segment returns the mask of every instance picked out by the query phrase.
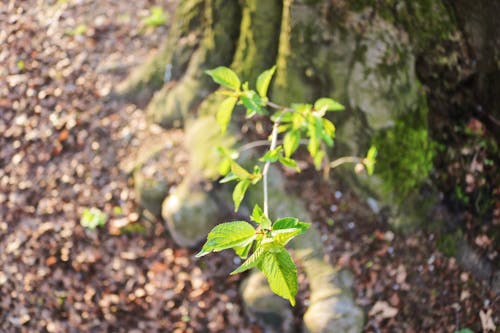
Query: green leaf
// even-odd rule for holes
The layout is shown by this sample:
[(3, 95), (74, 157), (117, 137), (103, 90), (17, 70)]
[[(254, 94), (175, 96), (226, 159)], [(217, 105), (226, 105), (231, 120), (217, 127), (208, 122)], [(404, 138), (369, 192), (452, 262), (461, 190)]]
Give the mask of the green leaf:
[(247, 244), (248, 245), (238, 247), (234, 247), (234, 250), (235, 252), (240, 258), (245, 259), (247, 258), (250, 251), (252, 247), (253, 243), (253, 241)]
[(313, 159), (314, 165), (317, 171), (321, 169), (321, 165), (323, 161), (324, 155), (325, 157), (325, 152), (322, 150), (321, 150), (317, 152)]
[(237, 75), (234, 71), (227, 67), (223, 66), (220, 66), (214, 69), (205, 71), (205, 73), (212, 77), (213, 80), (217, 83), (233, 90), (239, 91), (241, 83)]
[(263, 177), (262, 172), (259, 166), (255, 164), (253, 172), (250, 176), (251, 183), (254, 185), (258, 183), (262, 178)]
[(463, 328), (465, 329), (455, 330), (454, 333), (474, 333), (471, 329), (467, 328)]
[(85, 208), (81, 216), (80, 223), (82, 226), (88, 229), (92, 230), (98, 227), (104, 226), (108, 218), (107, 214), (103, 213), (100, 209), (93, 207), (91, 208)]
[(293, 129), (298, 130), (302, 128), (304, 126), (305, 122), (305, 118), (303, 114), (296, 112), (293, 113), (292, 121), (292, 125)]
[(224, 178), (219, 181), (219, 183), (224, 184), (222, 183), (227, 183), (236, 180), (240, 179), (239, 178), (238, 176), (231, 172), (229, 172)]
[(296, 169), (297, 172), (300, 172), (300, 169), (297, 164), (296, 160), (286, 157), (280, 155), (279, 158), (280, 163), (286, 167)]
[(374, 171), (375, 163), (376, 163), (377, 149), (375, 146), (371, 146), (367, 153), (367, 155), (365, 159), (363, 160), (363, 164), (365, 165), (368, 175), (372, 175)]
[(266, 97), (267, 95), (268, 89), (273, 75), (274, 75), (277, 66), (273, 66), (273, 67), (265, 71), (258, 76), (256, 83), (256, 87), (259, 94), (262, 98)]
[(275, 230), (271, 232), (271, 235), (273, 239), (276, 243), (281, 245), (284, 246), (292, 239), (298, 235), (302, 234), (304, 232), (302, 229), (296, 228), (290, 228), (288, 229), (283, 229)]
[(229, 274), (232, 275), (243, 272), (249, 269), (256, 267), (262, 260), (266, 251), (264, 247), (258, 247), (250, 257), (241, 265), (236, 269)]
[(291, 217), (284, 217), (286, 218), (281, 218), (275, 221), (273, 225), (272, 230), (280, 230), (284, 229), (297, 228), (303, 230), (301, 231), (305, 231), (310, 228), (310, 223), (303, 222), (299, 221), (299, 219)]
[(273, 225), (271, 235), (274, 241), (278, 244), (285, 246), (290, 240), (299, 235), (303, 233), (310, 228), (310, 223), (301, 222), (296, 218), (289, 217), (285, 217), (277, 220)]
[(230, 171), (230, 160), (228, 159), (222, 159), (218, 166), (218, 170), (219, 174), (223, 176), (227, 175)]
[(276, 148), (265, 153), (265, 155), (260, 158), (259, 161), (264, 162), (268, 162), (272, 163), (276, 162), (281, 154), (279, 153), (282, 151), (283, 147), (281, 145), (277, 147)]
[(218, 124), (221, 127), (222, 133), (225, 133), (228, 125), (231, 119), (231, 116), (234, 108), (238, 99), (235, 97), (227, 97), (221, 104), (218, 110), (216, 115)]
[(238, 182), (238, 184), (234, 188), (232, 196), (235, 207), (235, 212), (238, 211), (239, 207), (241, 203), (250, 184), (250, 180), (249, 179), (245, 179)]
[(237, 163), (235, 161), (231, 161), (231, 172), (236, 175), (239, 179), (247, 179), (251, 178), (251, 174), (241, 166)]
[(266, 114), (265, 110), (262, 107), (262, 100), (256, 92), (252, 90), (248, 91), (246, 91), (243, 95), (239, 96), (243, 104), (247, 109), (247, 117), (252, 117), (253, 113), (262, 114)]
[(291, 104), (292, 109), (293, 109), (299, 113), (304, 115), (308, 114), (311, 110), (312, 109), (312, 105), (310, 104), (292, 103), (294, 104)]
[(251, 217), (250, 215), (251, 220), (259, 224), (260, 224), (263, 229), (270, 229), (271, 227), (271, 222), (267, 216), (265, 215), (260, 206), (256, 204), (254, 207), (253, 211)]
[(243, 247), (252, 242), (256, 238), (255, 230), (250, 223), (243, 221), (235, 221), (220, 224), (213, 228), (207, 237), (207, 241), (200, 252), (195, 257), (199, 257), (203, 256), (213, 251), (218, 252), (228, 248)]
[(290, 131), (285, 134), (283, 143), (285, 155), (286, 157), (290, 157), (298, 148), (300, 144), (301, 135), (299, 130), (293, 130), (291, 131)]
[(323, 124), (323, 128), (326, 135), (327, 135), (333, 139), (335, 137), (335, 133), (336, 129), (335, 126), (332, 122), (327, 119), (323, 118), (322, 120)]
[(143, 19), (143, 24), (149, 27), (155, 28), (166, 24), (168, 18), (162, 7), (157, 6), (150, 8), (150, 15), (147, 17)]
[(282, 247), (269, 251), (265, 251), (257, 266), (265, 275), (272, 291), (283, 298), (288, 299), (293, 307), (295, 304), (295, 297), (297, 293), (298, 286), (297, 275), (297, 269), (292, 259), (287, 251)]
[(321, 98), (316, 101), (314, 105), (314, 109), (320, 111), (320, 110), (331, 111), (341, 111), (345, 109), (345, 107), (331, 98)]
[(321, 137), (321, 133), (318, 131), (316, 119), (318, 118), (313, 115), (310, 115), (307, 119), (307, 134), (309, 138), (309, 142), (308, 143), (307, 148), (309, 152), (313, 158), (315, 157), (318, 151), (320, 144)]

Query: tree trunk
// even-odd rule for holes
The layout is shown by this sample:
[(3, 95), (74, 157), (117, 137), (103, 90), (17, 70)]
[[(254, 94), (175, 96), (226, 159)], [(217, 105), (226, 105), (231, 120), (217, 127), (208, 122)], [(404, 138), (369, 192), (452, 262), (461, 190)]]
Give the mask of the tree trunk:
[[(143, 64), (117, 89), (117, 93), (139, 104), (144, 104), (149, 118), (165, 128), (186, 126), (188, 147), (192, 153), (191, 173), (213, 181), (218, 175), (213, 169), (216, 157), (207, 151), (214, 142), (236, 141), (236, 134), (224, 139), (214, 132), (214, 115), (222, 98), (214, 93), (217, 88), (203, 71), (222, 65), (229, 66), (252, 84), (260, 72), (276, 64), (277, 72), (271, 88), (271, 99), (279, 103), (310, 103), (321, 97), (333, 97), (347, 106), (348, 112), (334, 114), (337, 133), (335, 150), (330, 152), (331, 157), (343, 154), (364, 156), (370, 145), (377, 145), (379, 152), (374, 177), (355, 175), (350, 169), (340, 170), (360, 192), (379, 201), (380, 206), (387, 207), (393, 224), (403, 226), (429, 220), (429, 213), (437, 197), (435, 189), (422, 192), (422, 184), (426, 184), (435, 154), (435, 145), (429, 137), (428, 114), (437, 106), (442, 106), (443, 98), (437, 93), (426, 94), (419, 79), (436, 82), (440, 93), (449, 88), (441, 82), (447, 80), (431, 69), (447, 64), (444, 73), (452, 73), (451, 67), (459, 72), (446, 82), (456, 87), (471, 75), (456, 59), (468, 58), (467, 50), (458, 48), (446, 49), (446, 43), (466, 43), (479, 53), (477, 90), (486, 102), (484, 111), (495, 127), (495, 114), (491, 110), (499, 106), (498, 100), (486, 84), (492, 76), (498, 81), (498, 39), (488, 37), (500, 36), (494, 15), (488, 15), (484, 9), (499, 7), (495, 0), (479, 2), (490, 5), (469, 11), (468, 0), (454, 2), (450, 6), (447, 0), (359, 0), (355, 1), (283, 0), (184, 0), (178, 4), (173, 25), (165, 43), (154, 57)], [(353, 306), (354, 315), (345, 321), (354, 332), (360, 330), (359, 311)], [(306, 326), (306, 331), (329, 332), (326, 327)], [(312, 272), (322, 252), (316, 249), (308, 249), (315, 253)], [(319, 267), (326, 278), (335, 273), (331, 269)], [(182, 185), (185, 193), (192, 194), (193, 183)], [(323, 300), (318, 300), (334, 309), (338, 301)], [(462, 22), (463, 32), (457, 27), (456, 16)], [(486, 16), (487, 26), (480, 21)], [(318, 239), (311, 239), (309, 244), (315, 244)], [(182, 203), (178, 198), (169, 202)], [(325, 326), (333, 324), (327, 318)], [(197, 201), (192, 207), (200, 208)]]

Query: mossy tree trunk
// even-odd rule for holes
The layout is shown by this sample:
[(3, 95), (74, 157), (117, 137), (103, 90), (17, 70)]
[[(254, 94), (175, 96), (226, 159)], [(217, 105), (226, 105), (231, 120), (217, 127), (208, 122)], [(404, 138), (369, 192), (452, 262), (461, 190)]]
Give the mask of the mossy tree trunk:
[[(360, 190), (388, 205), (398, 206), (406, 200), (412, 203), (402, 210), (418, 216), (423, 221), (429, 220), (422, 208), (431, 203), (430, 196), (419, 192), (433, 165), (435, 147), (428, 135), (428, 114), (436, 104), (430, 100), (418, 77), (435, 78), (439, 88), (447, 83), (438, 73), (417, 73), (418, 61), (426, 63), (428, 68), (458, 68), (454, 81), (466, 80), (468, 75), (457, 59), (467, 58), (467, 50), (446, 47), (447, 43), (468, 45), (478, 58), (476, 94), (486, 100), (482, 116), (493, 129), (497, 128), (499, 100), (497, 96), (500, 60), (498, 24), (495, 16), (499, 9), (497, 0), (481, 0), (471, 5), (469, 0), (380, 0), (332, 1), (310, 0), (181, 0), (178, 5), (168, 37), (155, 56), (144, 63), (116, 90), (118, 94), (146, 107), (146, 111), (151, 120), (166, 128), (184, 126), (202, 134), (188, 144), (202, 143), (199, 149), (187, 147), (196, 154), (206, 153), (211, 143), (202, 136), (216, 136), (213, 129), (201, 132), (197, 128), (210, 128), (221, 97), (214, 93), (217, 88), (203, 71), (219, 66), (229, 66), (252, 85), (259, 73), (276, 64), (277, 70), (271, 89), (271, 99), (279, 103), (311, 102), (320, 97), (333, 97), (347, 106), (348, 112), (336, 114), (337, 136), (335, 150), (330, 154), (364, 155), (371, 144), (379, 145), (375, 177), (354, 180)], [(192, 165), (206, 179), (216, 178), (216, 172), (208, 169), (215, 163), (213, 154), (203, 157), (195, 156)], [(192, 119), (207, 117), (193, 126)], [(410, 224), (418, 217), (412, 216)]]
[[(337, 128), (336, 145), (330, 156), (349, 155), (364, 156), (370, 145), (375, 144), (379, 149), (374, 177), (360, 177), (345, 169), (348, 177), (359, 191), (380, 201), (382, 206), (389, 206), (395, 225), (415, 225), (415, 221), (429, 219), (427, 207), (433, 207), (432, 195), (422, 195), (421, 186), (426, 183), (436, 155), (436, 146), (430, 138), (428, 116), (431, 112), (455, 108), (447, 94), (458, 85), (466, 85), (470, 77), (476, 77), (474, 95), (467, 107), (498, 134), (498, 99), (497, 94), (500, 58), (498, 26), (494, 15), (499, 3), (494, 0), (481, 0), (473, 7), (468, 1), (430, 0), (358, 0), (354, 1), (282, 0), (184, 0), (179, 2), (169, 35), (157, 54), (142, 65), (117, 89), (117, 93), (145, 106), (151, 120), (166, 128), (180, 126), (201, 115), (213, 116), (222, 97), (213, 93), (217, 88), (203, 71), (222, 65), (229, 66), (252, 84), (258, 73), (276, 64), (277, 72), (271, 88), (271, 98), (278, 103), (311, 102), (320, 97), (333, 97), (347, 106), (348, 112), (334, 115)], [(419, 77), (433, 90), (426, 94)], [(407, 212), (410, 218), (398, 218), (400, 212)], [(474, 56), (477, 60), (477, 66), (461, 63), (473, 63)], [(407, 208), (398, 209), (402, 202)], [(444, 117), (454, 116), (449, 111)], [(478, 99), (485, 102), (476, 105)]]

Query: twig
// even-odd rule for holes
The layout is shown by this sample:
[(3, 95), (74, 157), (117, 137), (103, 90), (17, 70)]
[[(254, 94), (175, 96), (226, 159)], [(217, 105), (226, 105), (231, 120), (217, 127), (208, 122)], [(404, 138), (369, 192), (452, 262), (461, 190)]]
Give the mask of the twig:
[(337, 159), (331, 162), (329, 165), (331, 169), (335, 168), (343, 164), (348, 163), (360, 163), (364, 160), (363, 159), (355, 156), (346, 156)]
[[(268, 188), (267, 175), (271, 162), (267, 161), (265, 165), (262, 174), (263, 172), (263, 184), (264, 204), (263, 202), (264, 209), (264, 213), (268, 218)], [(281, 115), (275, 122), (273, 126), (273, 129), (271, 135), (271, 144), (269, 150), (271, 151), (275, 149), (277, 144), (278, 131), (279, 125), (281, 119)]]

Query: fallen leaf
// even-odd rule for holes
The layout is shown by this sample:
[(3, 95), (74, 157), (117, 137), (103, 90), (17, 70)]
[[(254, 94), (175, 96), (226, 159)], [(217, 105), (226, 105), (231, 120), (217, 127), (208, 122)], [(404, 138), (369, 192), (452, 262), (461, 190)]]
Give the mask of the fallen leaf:
[(396, 316), (398, 312), (398, 308), (392, 307), (385, 301), (377, 301), (370, 311), (369, 310), (369, 315), (379, 317), (383, 319), (390, 318), (392, 318)]
[(482, 327), (483, 328), (483, 332), (488, 332), (490, 331), (495, 332), (496, 330), (496, 326), (492, 318), (492, 309), (490, 309), (486, 311), (481, 310), (479, 313), (480, 318)]

